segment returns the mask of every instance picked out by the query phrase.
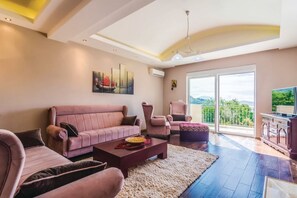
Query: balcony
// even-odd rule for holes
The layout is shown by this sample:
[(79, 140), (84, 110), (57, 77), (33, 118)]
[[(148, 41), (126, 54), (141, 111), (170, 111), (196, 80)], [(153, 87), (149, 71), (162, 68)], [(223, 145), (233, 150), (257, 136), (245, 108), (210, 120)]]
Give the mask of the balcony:
[[(240, 105), (221, 104), (219, 111), (219, 132), (231, 134), (243, 135), (252, 136), (254, 135), (254, 117), (253, 108), (247, 105), (239, 104)], [(214, 105), (190, 104), (190, 111), (193, 118), (192, 122), (198, 122), (207, 124), (210, 128), (211, 131), (215, 131), (215, 109)]]

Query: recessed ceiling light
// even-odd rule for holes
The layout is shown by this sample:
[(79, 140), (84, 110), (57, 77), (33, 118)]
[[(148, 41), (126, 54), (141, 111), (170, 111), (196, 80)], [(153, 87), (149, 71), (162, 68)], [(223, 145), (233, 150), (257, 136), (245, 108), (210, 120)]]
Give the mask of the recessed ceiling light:
[(182, 55), (178, 53), (178, 50), (175, 55), (170, 59), (173, 61), (179, 61), (183, 59), (183, 56)]
[(4, 19), (9, 22), (13, 21), (12, 20), (11, 18), (5, 17)]
[(202, 57), (198, 55), (199, 56), (195, 56), (194, 58), (194, 61), (202, 61), (204, 59)]
[(87, 40), (85, 39), (81, 40), (84, 42), (87, 42)]

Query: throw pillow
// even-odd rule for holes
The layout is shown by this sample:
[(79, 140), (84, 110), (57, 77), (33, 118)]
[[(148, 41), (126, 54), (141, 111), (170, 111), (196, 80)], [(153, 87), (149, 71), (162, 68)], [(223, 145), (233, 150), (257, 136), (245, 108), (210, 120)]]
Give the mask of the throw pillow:
[(69, 137), (77, 137), (78, 135), (78, 131), (75, 126), (72, 125), (68, 123), (62, 122), (60, 123), (60, 127), (66, 129)]
[(122, 125), (130, 125), (134, 126), (136, 122), (137, 116), (125, 116), (127, 117), (123, 117), (121, 124)]
[(177, 115), (173, 114), (172, 117), (173, 117), (173, 121), (185, 121), (185, 115)]
[(73, 163), (46, 169), (38, 172), (32, 175), (25, 180), (19, 188), (15, 196), (16, 198), (27, 197), (34, 197), (42, 194), (57, 188), (85, 177), (105, 169), (107, 164), (97, 161), (81, 161)]
[(42, 139), (41, 134), (41, 129), (39, 128), (40, 129), (28, 130), (30, 131), (18, 132), (14, 134), (19, 138), (22, 143), (24, 147), (25, 148), (37, 146), (43, 146), (45, 145)]

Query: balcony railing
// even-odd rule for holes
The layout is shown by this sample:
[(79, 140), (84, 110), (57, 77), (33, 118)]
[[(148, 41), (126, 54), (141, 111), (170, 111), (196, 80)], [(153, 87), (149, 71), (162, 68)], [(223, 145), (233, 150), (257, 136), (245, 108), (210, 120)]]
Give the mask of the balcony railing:
[[(253, 128), (254, 126), (254, 118), (252, 109), (250, 108), (231, 107), (227, 106), (220, 106), (219, 116), (220, 120), (219, 123), (223, 125), (240, 126)], [(202, 106), (202, 122), (207, 123), (214, 123), (215, 115), (215, 110), (213, 106)]]
[[(254, 116), (253, 109), (250, 107), (246, 105), (245, 107), (244, 105), (237, 107), (232, 107), (225, 105), (221, 105), (220, 108), (219, 115), (219, 119), (220, 131), (228, 131), (243, 130), (252, 131), (252, 130), (254, 126)], [(198, 104), (190, 104), (190, 111), (194, 122), (200, 122), (205, 123), (209, 125), (209, 127), (214, 129), (215, 117), (215, 108), (214, 106), (210, 106)]]

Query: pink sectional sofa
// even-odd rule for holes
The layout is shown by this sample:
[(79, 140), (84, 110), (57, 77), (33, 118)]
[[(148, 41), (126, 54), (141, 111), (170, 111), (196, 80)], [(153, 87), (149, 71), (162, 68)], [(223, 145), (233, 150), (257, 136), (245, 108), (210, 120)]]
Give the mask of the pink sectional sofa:
[[(20, 141), (15, 134), (7, 130), (0, 129), (0, 198), (13, 198), (18, 187), (32, 174), (47, 168), (73, 163), (72, 162), (48, 148), (44, 146), (35, 146), (25, 149)], [(116, 195), (121, 189), (124, 184), (124, 177), (120, 170), (116, 168), (109, 168), (104, 170), (80, 179), (40, 195), (39, 197), (53, 197), (66, 198), (70, 197), (74, 198), (85, 197), (115, 197)], [(38, 191), (37, 187), (35, 191)]]
[[(68, 158), (91, 152), (93, 149), (93, 145), (103, 142), (109, 141), (126, 137), (140, 134), (140, 127), (141, 123), (139, 119), (136, 120), (136, 124), (134, 126), (130, 125), (121, 125), (122, 120), (127, 114), (128, 109), (127, 106), (113, 105), (98, 105), (96, 106), (55, 106), (50, 109), (49, 113), (50, 121), (50, 125), (47, 129), (48, 147)], [(78, 132), (78, 137), (68, 137), (67, 131), (59, 126), (61, 122), (65, 122), (71, 124), (77, 128)]]

